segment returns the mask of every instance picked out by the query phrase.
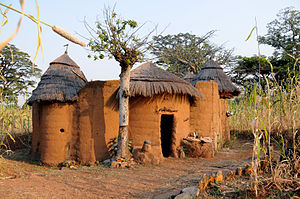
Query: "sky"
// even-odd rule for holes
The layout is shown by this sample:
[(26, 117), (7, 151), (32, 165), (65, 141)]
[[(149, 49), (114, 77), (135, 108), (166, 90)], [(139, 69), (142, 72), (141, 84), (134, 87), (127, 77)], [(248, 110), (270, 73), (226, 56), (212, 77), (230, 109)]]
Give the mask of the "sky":
[[(251, 56), (257, 53), (257, 43), (254, 35), (246, 42), (245, 40), (254, 26), (256, 17), (259, 35), (263, 35), (267, 33), (266, 25), (276, 18), (276, 14), (282, 9), (291, 6), (300, 10), (300, 0), (186, 0), (125, 0), (54, 0), (48, 1), (42, 0), (38, 0), (41, 20), (49, 24), (60, 26), (72, 33), (82, 40), (87, 43), (86, 38), (90, 37), (83, 23), (84, 18), (93, 28), (97, 19), (102, 19), (104, 6), (112, 6), (116, 5), (116, 12), (124, 19), (131, 19), (135, 20), (140, 24), (147, 22), (141, 33), (146, 33), (158, 24), (157, 32), (163, 31), (163, 35), (183, 33), (190, 33), (201, 37), (211, 30), (217, 30), (216, 34), (212, 40), (213, 43), (224, 46), (229, 49), (234, 48), (234, 55)], [(116, 61), (107, 59), (96, 61), (87, 57), (89, 53), (89, 49), (72, 43), (56, 34), (48, 26), (42, 26), (42, 35), (43, 55), (39, 53), (36, 63), (43, 72), (49, 67), (49, 63), (65, 52), (64, 44), (69, 44), (68, 54), (81, 68), (88, 80), (100, 80), (119, 79), (120, 67)], [(36, 52), (37, 38), (37, 27), (33, 22), (25, 17), (18, 35), (10, 42), (21, 50), (29, 54), (32, 60)], [(11, 35), (16, 27), (18, 19), (21, 16), (10, 10), (8, 14), (9, 23), (5, 26), (0, 36), (1, 41), (5, 39)], [(25, 12), (37, 17), (36, 5), (34, 0), (26, 0)], [(14, 7), (20, 9), (19, 0), (1, 0), (2, 3), (10, 4)], [(267, 46), (261, 46), (261, 54), (271, 56), (273, 49)]]

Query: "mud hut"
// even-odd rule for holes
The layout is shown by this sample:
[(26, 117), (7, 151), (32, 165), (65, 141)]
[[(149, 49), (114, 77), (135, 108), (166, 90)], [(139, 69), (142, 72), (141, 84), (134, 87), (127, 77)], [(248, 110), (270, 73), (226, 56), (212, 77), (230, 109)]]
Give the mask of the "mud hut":
[[(163, 157), (176, 156), (176, 147), (178, 147), (181, 139), (189, 134), (189, 124), (190, 98), (201, 95), (199, 91), (190, 84), (172, 74), (163, 70), (152, 63), (148, 62), (140, 66), (131, 72), (129, 110), (129, 138), (134, 148), (141, 148), (145, 140), (151, 141), (153, 154), (159, 157)], [(78, 92), (78, 123), (79, 127), (78, 140), (78, 160), (83, 163), (87, 162), (91, 162), (108, 158), (108, 153), (110, 141), (118, 136), (118, 122), (119, 118), (117, 96), (120, 84), (118, 80), (113, 80), (109, 81), (95, 81), (89, 82)]]
[(189, 83), (174, 75), (156, 66), (152, 62), (148, 62), (131, 71), (130, 88), (131, 99), (130, 97), (129, 133), (129, 138), (135, 146), (142, 146), (145, 140), (149, 140), (152, 144), (152, 148), (156, 155), (167, 157), (177, 157), (176, 148), (179, 147), (181, 139), (189, 134), (190, 102), (191, 97), (200, 97), (202, 94)]
[[(230, 78), (226, 75), (221, 67), (213, 60), (208, 60), (203, 66), (201, 70), (197, 76), (193, 79), (192, 84), (198, 89), (205, 95), (205, 99), (199, 99), (191, 109), (191, 120), (196, 120), (192, 127), (195, 131), (199, 131), (200, 134), (205, 134), (214, 138), (216, 142), (216, 146), (219, 148), (228, 140), (230, 140), (230, 136), (229, 119), (227, 116), (228, 106), (227, 99), (229, 99), (239, 95), (241, 93), (236, 86), (231, 82)], [(201, 128), (200, 125), (204, 121), (209, 126), (209, 130)], [(204, 108), (209, 106), (206, 105), (211, 103), (211, 108)], [(208, 87), (211, 87), (212, 89), (207, 90)], [(198, 82), (207, 82), (201, 84)], [(207, 117), (213, 119), (208, 120)]]
[(84, 75), (77, 64), (68, 56), (67, 51), (65, 53), (50, 63), (50, 65), (46, 72), (42, 76), (37, 88), (33, 92), (29, 100), (28, 104), (33, 106), (33, 126), (32, 149), (33, 155), (39, 155), (41, 161), (47, 164), (57, 164), (69, 158), (74, 155), (75, 151), (73, 148), (75, 140), (73, 134), (73, 125), (76, 121), (75, 112), (76, 109), (77, 93), (86, 83), (86, 79)]

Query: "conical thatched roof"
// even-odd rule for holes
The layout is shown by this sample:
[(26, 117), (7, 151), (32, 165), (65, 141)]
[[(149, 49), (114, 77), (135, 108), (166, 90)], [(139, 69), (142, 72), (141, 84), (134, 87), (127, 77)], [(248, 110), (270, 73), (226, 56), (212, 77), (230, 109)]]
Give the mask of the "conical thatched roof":
[(219, 92), (221, 98), (233, 98), (234, 96), (238, 96), (240, 93), (239, 89), (234, 85), (233, 84), (228, 76), (224, 73), (222, 68), (215, 62), (212, 60), (208, 60), (203, 66), (201, 70), (197, 76), (196, 76), (192, 82), (193, 86), (194, 85), (199, 81), (206, 81), (213, 80), (218, 84)]
[(65, 53), (50, 63), (50, 65), (46, 72), (42, 75), (41, 79), (36, 89), (32, 91), (32, 95), (29, 100), (28, 104), (31, 105), (35, 102), (73, 102), (77, 100), (77, 92), (85, 85), (87, 80), (77, 64), (68, 56), (66, 52)]
[(186, 72), (184, 76), (182, 78), (186, 81), (190, 83), (192, 83), (192, 82), (196, 75), (192, 73), (189, 71), (187, 72)]
[(158, 95), (163, 93), (176, 94), (186, 94), (193, 97), (198, 96), (198, 97), (202, 96), (200, 92), (189, 83), (180, 78), (175, 75), (164, 70), (158, 67), (151, 62), (146, 62), (148, 63), (143, 64), (131, 72), (130, 85), (130, 96), (139, 96), (150, 97), (154, 95)]

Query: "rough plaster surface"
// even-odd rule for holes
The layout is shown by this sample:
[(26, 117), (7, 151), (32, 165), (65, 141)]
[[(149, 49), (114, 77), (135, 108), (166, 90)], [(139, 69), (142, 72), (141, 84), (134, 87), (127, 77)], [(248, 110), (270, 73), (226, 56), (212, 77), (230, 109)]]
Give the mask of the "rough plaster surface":
[(195, 87), (203, 94), (204, 98), (197, 98), (191, 106), (190, 111), (190, 129), (191, 133), (196, 132), (203, 137), (211, 137), (213, 140), (216, 149), (221, 148), (222, 144), (222, 129), (220, 115), (220, 104), (218, 88), (218, 84), (213, 81), (200, 81), (196, 83)]
[[(40, 158), (45, 164), (55, 165), (66, 160), (71, 159), (77, 160), (83, 163), (91, 163), (108, 157), (108, 142), (112, 139), (118, 136), (118, 117), (119, 119), (117, 94), (119, 86), (119, 81), (114, 80), (112, 81), (98, 81), (88, 82), (85, 87), (80, 90), (78, 96), (78, 102), (71, 104), (67, 103), (39, 104), (35, 103), (33, 106), (33, 123), (32, 154)], [(228, 139), (229, 131), (223, 130), (222, 125), (229, 129), (228, 118), (222, 118), (225, 114), (227, 110), (227, 101), (219, 99), (218, 86), (215, 82), (199, 82), (194, 86), (203, 93), (204, 98), (197, 98), (195, 102), (191, 107), (188, 96), (166, 94), (150, 97), (152, 98), (136, 97), (130, 99), (129, 134), (129, 139), (134, 147), (141, 147), (146, 139), (152, 142), (152, 153), (159, 157), (162, 157), (161, 144), (160, 119), (162, 114), (170, 114), (174, 115), (173, 133), (171, 147), (171, 156), (176, 157), (177, 152), (176, 150), (180, 145), (180, 141), (190, 133), (196, 131), (203, 137), (210, 137), (214, 139), (214, 144), (216, 148), (220, 148), (224, 141), (224, 139)], [(59, 131), (64, 128), (64, 133)]]

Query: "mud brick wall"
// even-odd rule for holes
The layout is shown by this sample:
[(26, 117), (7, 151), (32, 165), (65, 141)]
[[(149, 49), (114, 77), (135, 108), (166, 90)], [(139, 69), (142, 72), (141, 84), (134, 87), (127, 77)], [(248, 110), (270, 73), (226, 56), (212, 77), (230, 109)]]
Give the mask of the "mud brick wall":
[(152, 142), (152, 149), (158, 156), (162, 155), (161, 152), (161, 126), (160, 128), (161, 120), (161, 115), (165, 114), (168, 115), (173, 115), (174, 119), (173, 124), (172, 148), (173, 156), (176, 151), (176, 147), (178, 147), (182, 138), (188, 136), (189, 132), (189, 128), (190, 104), (188, 96), (176, 95), (165, 94), (161, 95), (157, 95), (150, 98), (140, 97), (135, 97), (130, 99), (129, 132), (129, 138), (134, 146), (142, 146), (144, 141), (148, 140)]
[(32, 151), (34, 155), (39, 155), (42, 162), (49, 165), (55, 165), (68, 159), (75, 153), (73, 149), (73, 122), (75, 118), (75, 105), (67, 103), (55, 103), (51, 104), (33, 104), (33, 128)]
[(216, 149), (221, 148), (223, 143), (222, 131), (222, 125), (220, 115), (220, 104), (218, 88), (218, 84), (213, 81), (200, 81), (196, 83), (195, 87), (203, 94), (203, 98), (196, 98), (195, 102), (191, 105), (190, 112), (190, 129), (191, 133), (196, 132), (203, 137), (211, 137), (214, 141), (214, 145)]
[(88, 82), (86, 86), (80, 90), (78, 104), (79, 128), (78, 136), (79, 134), (79, 142), (78, 157), (81, 163), (91, 162), (95, 162), (95, 160), (101, 160), (109, 156), (108, 149), (107, 145), (110, 139), (114, 138), (118, 136), (118, 122), (119, 116), (117, 99), (116, 95), (119, 87), (119, 81), (115, 80), (116, 81), (98, 81)]
[(222, 130), (223, 144), (225, 144), (225, 142), (230, 140), (230, 130), (229, 121), (229, 117), (226, 116), (226, 112), (228, 111), (228, 100), (226, 99), (222, 99), (221, 97), (220, 102), (220, 116), (222, 125), (220, 126), (222, 126)]

